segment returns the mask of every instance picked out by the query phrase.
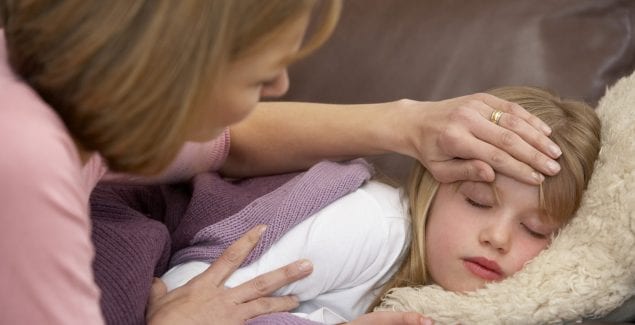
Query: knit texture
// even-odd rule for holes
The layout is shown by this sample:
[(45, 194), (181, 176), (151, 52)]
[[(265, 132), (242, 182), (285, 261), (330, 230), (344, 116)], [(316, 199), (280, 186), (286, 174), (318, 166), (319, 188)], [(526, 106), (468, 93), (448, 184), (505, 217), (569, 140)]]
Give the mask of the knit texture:
[[(635, 115), (633, 111), (635, 100), (635, 74), (621, 80), (607, 92), (597, 109), (602, 125), (601, 139), (602, 146), (595, 169), (575, 218), (568, 224), (550, 246), (512, 277), (498, 283), (491, 283), (486, 288), (465, 294), (447, 292), (437, 286), (430, 286), (394, 289), (384, 300), (380, 310), (411, 310), (421, 312), (434, 319), (437, 324), (544, 324), (576, 321), (581, 319), (603, 317), (635, 294), (635, 193)], [(631, 308), (630, 312), (622, 310), (609, 315), (609, 319), (622, 321), (635, 318), (634, 304), (632, 299), (623, 308)]]
[[(361, 159), (346, 163), (321, 162), (305, 173), (253, 178), (242, 181), (230, 182), (213, 173), (206, 173), (194, 177), (191, 182), (167, 186), (108, 184), (98, 184), (91, 196), (91, 216), (93, 223), (93, 238), (96, 254), (94, 264), (95, 280), (102, 291), (101, 305), (107, 324), (143, 324), (145, 320), (144, 314), (153, 276), (159, 276), (167, 270), (171, 252), (180, 251), (181, 259), (204, 257), (211, 262), (226, 248), (248, 230), (259, 224), (269, 224), (267, 230), (245, 264), (257, 258), (289, 229), (331, 202), (361, 186), (371, 176), (368, 164)], [(306, 324), (310, 322), (285, 313), (279, 313), (252, 320), (250, 324)], [(186, 248), (192, 243), (196, 244), (195, 250)]]
[[(360, 186), (370, 175), (367, 168), (359, 168), (356, 163), (348, 166), (345, 173), (337, 173), (343, 166), (330, 163), (323, 163), (315, 166), (308, 172), (295, 177), (284, 185), (265, 195), (255, 200), (242, 210), (231, 217), (217, 221), (215, 220), (196, 234), (188, 247), (175, 253), (170, 264), (174, 265), (193, 260), (210, 262), (218, 258), (225, 249), (247, 231), (259, 224), (266, 224), (270, 226), (263, 235), (259, 243), (244, 262), (243, 266), (249, 264), (282, 236), (286, 231), (324, 207), (325, 203), (332, 202)], [(205, 215), (209, 208), (209, 202), (215, 198), (217, 192), (208, 192), (198, 196), (192, 203), (190, 211), (185, 215), (200, 216)]]

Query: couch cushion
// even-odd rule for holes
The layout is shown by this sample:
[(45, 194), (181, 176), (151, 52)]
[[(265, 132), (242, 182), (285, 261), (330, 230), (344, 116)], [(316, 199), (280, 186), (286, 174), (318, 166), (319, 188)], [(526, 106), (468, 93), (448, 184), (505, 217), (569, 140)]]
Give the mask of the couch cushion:
[(451, 0), (346, 0), (341, 19), (332, 37), (320, 50), (291, 68), (291, 87), (286, 99), (325, 102), (348, 103), (387, 101), (402, 98), (425, 100), (437, 100), (485, 90), (504, 85), (530, 85), (548, 88), (564, 96), (586, 100), (594, 105), (603, 94), (606, 87), (635, 68), (635, 1), (621, 0), (485, 0), (473, 1)]
[[(635, 0), (484, 0), (474, 1), (452, 0), (346, 0), (339, 24), (330, 40), (309, 57), (290, 68), (291, 89), (283, 99), (332, 103), (358, 103), (388, 101), (403, 98), (422, 100), (440, 100), (507, 85), (531, 85), (550, 89), (563, 96), (586, 101), (594, 106), (604, 93), (606, 87), (635, 69)], [(399, 181), (405, 180), (412, 162), (410, 158), (394, 155), (384, 155), (370, 158), (384, 174)]]

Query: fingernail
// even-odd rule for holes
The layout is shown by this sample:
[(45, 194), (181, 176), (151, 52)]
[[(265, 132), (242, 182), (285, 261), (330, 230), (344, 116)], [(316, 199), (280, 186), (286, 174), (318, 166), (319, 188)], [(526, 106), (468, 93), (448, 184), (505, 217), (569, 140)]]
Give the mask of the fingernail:
[(493, 181), (495, 178), (489, 170), (481, 170), (479, 173), (479, 177), (484, 181), (489, 182)]
[(432, 320), (428, 318), (422, 317), (422, 319), (420, 323), (422, 325), (433, 325), (433, 321)]
[(308, 271), (312, 269), (312, 264), (311, 262), (307, 260), (303, 260), (298, 266), (298, 269), (303, 272), (304, 272)]
[(553, 161), (548, 161), (547, 164), (547, 169), (553, 173), (555, 174), (556, 173), (560, 171), (560, 166), (557, 162)]
[(259, 234), (263, 234), (266, 230), (267, 229), (267, 225), (260, 225), (258, 230)]
[(558, 146), (554, 144), (553, 144), (549, 146), (549, 150), (554, 158), (555, 158), (559, 157), (562, 153), (562, 152)]
[(532, 171), (532, 178), (538, 182), (539, 184), (543, 182), (544, 180), (544, 175), (543, 175), (540, 173), (534, 171), (533, 173)]
[(545, 133), (547, 136), (551, 134), (552, 133), (552, 129), (548, 126), (547, 125), (543, 125), (542, 127), (543, 133)]

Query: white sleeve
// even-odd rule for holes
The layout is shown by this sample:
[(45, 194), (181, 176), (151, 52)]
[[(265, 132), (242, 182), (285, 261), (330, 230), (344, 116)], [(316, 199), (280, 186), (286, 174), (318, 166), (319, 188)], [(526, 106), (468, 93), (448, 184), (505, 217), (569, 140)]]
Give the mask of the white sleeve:
[(381, 210), (369, 199), (365, 193), (354, 193), (345, 199), (337, 201), (318, 213), (307, 231), (301, 257), (311, 260), (314, 265), (313, 273), (308, 277), (291, 285), (287, 288), (290, 292), (301, 293), (301, 300), (307, 300), (330, 290), (356, 286), (378, 272), (386, 261), (378, 260), (387, 240), (388, 233), (381, 215)]
[[(313, 217), (308, 226), (300, 227), (303, 234), (304, 244), (299, 257), (311, 260), (314, 265), (314, 271), (309, 277), (291, 284), (277, 291), (276, 295), (295, 294), (303, 302), (298, 310), (309, 312), (324, 307), (341, 316), (352, 319), (363, 313), (374, 299), (371, 292), (385, 282), (395, 271), (407, 241), (407, 218), (404, 213), (396, 190), (390, 193), (371, 191), (366, 186), (328, 206)], [(382, 203), (377, 199), (391, 200), (384, 195), (391, 195), (398, 208)]]
[[(313, 272), (308, 277), (290, 284), (276, 291), (274, 295), (296, 295), (300, 300), (300, 307), (293, 311), (312, 320), (323, 318), (334, 319), (333, 323), (340, 323), (342, 318), (351, 320), (364, 313), (374, 298), (373, 291), (383, 284), (395, 271), (407, 245), (409, 224), (402, 202), (396, 189), (372, 181), (356, 191), (336, 201), (296, 226), (289, 231), (258, 259), (251, 264), (236, 271), (224, 284), (229, 287), (234, 287), (252, 279), (259, 275), (273, 270), (303, 258), (311, 260), (314, 266)], [(190, 263), (172, 269), (162, 278), (170, 288), (181, 285), (206, 268), (208, 264)]]

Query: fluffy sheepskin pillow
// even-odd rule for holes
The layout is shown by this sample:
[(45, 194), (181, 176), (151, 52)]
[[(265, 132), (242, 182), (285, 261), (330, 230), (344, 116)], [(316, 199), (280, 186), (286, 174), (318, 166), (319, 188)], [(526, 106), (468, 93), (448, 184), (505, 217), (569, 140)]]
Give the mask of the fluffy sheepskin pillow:
[(486, 288), (466, 294), (447, 292), (437, 286), (412, 287), (396, 289), (386, 296), (379, 310), (413, 310), (426, 314), (442, 324), (539, 324), (568, 322), (582, 319), (603, 317), (635, 294), (635, 74), (622, 79), (608, 90), (597, 109), (602, 125), (602, 146), (595, 170), (576, 216), (553, 241), (551, 246), (526, 265), (524, 269), (502, 282), (489, 284)]

